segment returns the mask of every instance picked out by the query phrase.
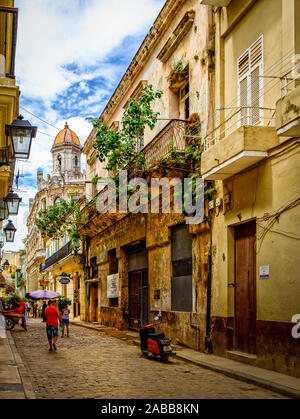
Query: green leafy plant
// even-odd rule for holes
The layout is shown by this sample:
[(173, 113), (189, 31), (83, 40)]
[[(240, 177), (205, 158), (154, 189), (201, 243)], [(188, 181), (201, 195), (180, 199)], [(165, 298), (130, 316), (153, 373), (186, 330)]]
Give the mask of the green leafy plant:
[(59, 311), (62, 311), (63, 309), (68, 307), (71, 306), (72, 302), (71, 300), (64, 296), (59, 296), (58, 298), (57, 296), (58, 306)]
[(22, 300), (22, 298), (16, 294), (13, 293), (7, 297), (3, 299), (6, 305), (7, 305), (13, 308), (18, 307), (19, 307)]
[(96, 140), (93, 147), (97, 150), (97, 156), (101, 163), (107, 161), (106, 170), (115, 172), (124, 168), (133, 161), (137, 164), (143, 165), (145, 160), (143, 155), (139, 149), (140, 139), (143, 137), (146, 126), (152, 130), (155, 126), (160, 112), (153, 112), (152, 105), (155, 100), (162, 98), (162, 91), (154, 91), (152, 85), (146, 85), (141, 92), (139, 99), (130, 99), (129, 103), (125, 110), (122, 120), (122, 127), (120, 131), (116, 132), (105, 123), (97, 119), (87, 118), (96, 130)]
[(59, 239), (63, 237), (65, 233), (67, 233), (71, 243), (71, 249), (76, 254), (80, 246), (80, 240), (79, 227), (84, 221), (81, 212), (80, 205), (75, 201), (68, 202), (62, 199), (61, 198), (60, 202), (51, 206), (46, 209), (39, 212), (38, 216), (35, 220), (36, 225), (40, 231), (43, 238), (48, 237), (54, 239)]
[(207, 48), (206, 51), (208, 57), (213, 58), (215, 55), (215, 50), (212, 48)]

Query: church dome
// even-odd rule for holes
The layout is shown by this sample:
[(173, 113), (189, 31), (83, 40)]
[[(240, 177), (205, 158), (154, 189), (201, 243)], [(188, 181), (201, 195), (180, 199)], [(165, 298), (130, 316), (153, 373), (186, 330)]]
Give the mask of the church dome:
[(80, 141), (77, 135), (71, 130), (70, 129), (67, 122), (66, 121), (65, 128), (61, 131), (59, 132), (55, 139), (54, 144), (55, 145), (57, 145), (65, 143), (73, 143), (79, 146), (81, 146)]

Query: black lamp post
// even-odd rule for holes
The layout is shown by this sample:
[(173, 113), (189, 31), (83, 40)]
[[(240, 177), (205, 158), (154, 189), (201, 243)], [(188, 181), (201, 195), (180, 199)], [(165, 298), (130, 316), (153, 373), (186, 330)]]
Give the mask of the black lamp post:
[(5, 235), (4, 234), (3, 229), (1, 229), (0, 232), (0, 248), (1, 250), (4, 246)]
[(9, 214), (7, 202), (4, 201), (4, 199), (0, 199), (0, 221), (3, 221), (8, 218)]
[(8, 224), (3, 228), (6, 237), (6, 241), (11, 243), (15, 241), (14, 240), (16, 229), (11, 220), (8, 220)]
[(4, 199), (3, 197), (3, 201), (7, 203), (7, 204), (9, 215), (17, 216), (19, 210), (19, 206), (22, 201), (22, 197), (21, 199), (16, 193), (14, 193), (11, 191)]
[(36, 137), (37, 131), (37, 127), (32, 126), (29, 121), (25, 120), (21, 114), (16, 121), (15, 119), (11, 125), (6, 125), (6, 135), (10, 137), (14, 152), (15, 158), (24, 159), (28, 159), (30, 154), (32, 139)]

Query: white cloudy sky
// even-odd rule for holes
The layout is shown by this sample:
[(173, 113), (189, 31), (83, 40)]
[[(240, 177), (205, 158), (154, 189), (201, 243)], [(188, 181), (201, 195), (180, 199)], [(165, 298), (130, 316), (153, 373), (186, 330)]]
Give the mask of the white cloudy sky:
[(51, 147), (58, 130), (44, 123), (27, 112), (27, 110), (62, 130), (66, 120), (84, 143), (92, 127), (84, 119), (90, 116), (99, 116), (165, 1), (159, 0), (15, 0), (15, 7), (19, 7), (19, 20), (16, 65), (17, 82), (21, 90), (20, 113), (34, 125), (39, 127), (38, 135), (33, 144), (29, 162), (18, 162), (17, 168), (20, 172), (19, 193), (23, 200), (18, 217), (11, 217), (18, 231), (14, 243), (5, 245), (5, 250), (18, 250), (23, 247), (23, 241), (27, 233), (26, 224), (29, 198), (34, 197), (36, 193), (36, 169), (44, 169), (44, 176), (51, 171)]

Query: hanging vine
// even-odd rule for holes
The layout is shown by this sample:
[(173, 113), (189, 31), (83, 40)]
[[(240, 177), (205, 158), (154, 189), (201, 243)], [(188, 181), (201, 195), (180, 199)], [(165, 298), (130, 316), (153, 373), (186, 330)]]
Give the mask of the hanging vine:
[(145, 128), (149, 127), (152, 131), (155, 126), (159, 113), (153, 111), (152, 107), (154, 100), (162, 98), (162, 91), (154, 91), (152, 85), (148, 85), (143, 88), (138, 99), (130, 99), (129, 103), (125, 110), (122, 120), (122, 127), (120, 131), (116, 132), (105, 123), (98, 119), (88, 118), (96, 130), (96, 140), (93, 147), (97, 150), (97, 156), (101, 163), (107, 161), (106, 170), (115, 172), (124, 168), (133, 161), (138, 164), (144, 164), (144, 156), (140, 149), (140, 141), (144, 134)]

